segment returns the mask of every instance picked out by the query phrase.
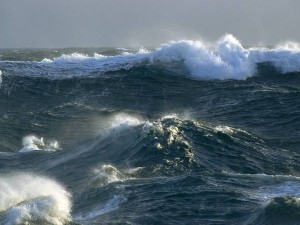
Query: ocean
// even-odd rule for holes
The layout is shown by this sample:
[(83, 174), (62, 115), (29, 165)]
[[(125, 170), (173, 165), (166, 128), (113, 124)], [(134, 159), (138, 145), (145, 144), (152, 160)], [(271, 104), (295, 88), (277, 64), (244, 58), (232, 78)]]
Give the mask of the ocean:
[(293, 43), (270, 47), (245, 47), (231, 35), (226, 35), (213, 45), (198, 41), (180, 41), (167, 43), (158, 48), (76, 48), (54, 49), (0, 49), (0, 224), (52, 225), (73, 224), (128, 224), (145, 225), (149, 224), (262, 225), (290, 225), (300, 224), (300, 47)]

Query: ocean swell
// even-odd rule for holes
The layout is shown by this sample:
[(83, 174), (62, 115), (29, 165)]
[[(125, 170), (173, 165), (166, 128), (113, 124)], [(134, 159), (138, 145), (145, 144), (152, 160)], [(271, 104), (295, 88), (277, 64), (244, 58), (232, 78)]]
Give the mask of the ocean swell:
[(168, 43), (153, 51), (148, 52), (143, 49), (136, 53), (131, 53), (125, 52), (121, 55), (113, 56), (106, 56), (95, 53), (93, 57), (75, 53), (70, 55), (63, 55), (52, 60), (44, 59), (41, 63), (51, 64), (58, 66), (66, 65), (71, 66), (85, 66), (91, 68), (97, 69), (102, 72), (124, 70), (128, 70), (134, 67), (145, 65), (159, 65), (171, 71), (173, 63), (181, 63), (183, 68), (189, 72), (189, 74), (195, 78), (208, 80), (213, 79), (232, 79), (243, 80), (256, 74), (256, 64), (267, 62), (274, 66), (277, 70), (283, 73), (300, 72), (300, 50), (297, 44), (282, 45), (271, 49), (267, 48), (244, 48), (239, 41), (232, 35), (228, 34), (212, 45), (199, 41), (186, 40)]
[[(295, 43), (288, 43), (271, 48), (259, 47), (253, 47), (247, 48), (242, 46), (241, 42), (231, 34), (227, 34), (212, 44), (201, 41), (184, 40), (167, 43), (154, 50), (149, 50), (141, 49), (137, 51), (129, 51), (125, 50), (115, 52), (119, 55), (105, 55), (105, 52), (91, 54), (89, 55), (75, 52), (71, 54), (63, 54), (59, 57), (50, 59), (46, 58), (40, 61), (0, 61), (0, 67), (2, 71), (8, 71), (8, 74), (13, 74), (19, 76), (43, 77), (51, 79), (61, 79), (77, 77), (92, 77), (96, 75), (126, 71), (141, 68), (144, 70), (155, 67), (167, 72), (183, 74), (187, 74), (195, 79), (206, 80), (223, 80), (227, 79), (244, 80), (258, 74), (258, 64), (267, 63), (273, 67), (280, 73), (284, 74), (289, 73), (300, 72), (300, 51), (299, 44)], [(59, 76), (56, 72), (59, 71)]]

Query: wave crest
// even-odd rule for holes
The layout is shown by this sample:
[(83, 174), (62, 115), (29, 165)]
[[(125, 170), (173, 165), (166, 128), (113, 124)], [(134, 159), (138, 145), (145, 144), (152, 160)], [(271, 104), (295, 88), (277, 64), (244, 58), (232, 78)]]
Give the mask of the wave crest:
[(45, 224), (61, 225), (70, 220), (71, 203), (70, 198), (70, 194), (58, 183), (50, 179), (27, 173), (12, 174), (0, 177), (0, 208), (1, 212), (0, 217), (1, 224), (22, 224), (34, 221), (40, 224)]
[(38, 151), (42, 150), (43, 151), (55, 151), (60, 149), (59, 144), (58, 142), (54, 140), (52, 141), (47, 141), (45, 142), (43, 137), (40, 138), (33, 135), (29, 136), (27, 136), (23, 138), (23, 147), (19, 152), (23, 153), (25, 152)]
[(295, 43), (288, 43), (276, 47), (272, 49), (264, 48), (244, 48), (238, 39), (237, 40), (232, 34), (228, 34), (212, 45), (199, 41), (186, 40), (168, 43), (153, 51), (148, 52), (143, 50), (136, 53), (128, 53), (124, 52), (122, 55), (110, 56), (106, 56), (98, 54), (94, 54), (94, 56), (88, 56), (75, 53), (68, 55), (63, 55), (52, 60), (45, 59), (41, 62), (61, 66), (85, 66), (89, 69), (93, 68), (101, 72), (105, 72), (123, 70), (127, 70), (142, 65), (158, 65), (163, 67), (168, 70), (174, 70), (174, 63), (181, 64), (182, 70), (187, 70), (190, 75), (196, 78), (209, 80), (214, 79), (224, 80), (225, 79), (234, 79), (243, 80), (256, 74), (256, 65), (260, 63), (268, 62), (283, 73), (300, 72), (300, 51), (299, 44)]
[[(197, 79), (207, 80), (216, 79), (222, 80), (231, 79), (244, 80), (260, 73), (259, 64), (267, 63), (273, 67), (281, 73), (289, 73), (300, 72), (300, 48), (298, 43), (287, 42), (273, 48), (255, 47), (247, 48), (243, 47), (239, 40), (229, 33), (221, 38), (215, 43), (211, 44), (200, 41), (185, 40), (168, 43), (153, 51), (149, 51), (142, 49), (134, 53), (124, 51), (118, 55), (104, 55), (96, 53), (90, 56), (78, 53), (66, 54), (56, 58), (50, 59), (46, 58), (39, 62), (30, 62), (26, 61), (20, 62), (0, 61), (1, 69), (3, 69), (9, 74), (14, 74), (20, 76), (45, 77), (51, 79), (63, 79), (75, 77), (88, 77), (110, 73), (114, 73), (142, 68), (142, 71), (157, 68), (162, 69), (162, 71), (183, 74), (187, 74)], [(12, 66), (12, 64), (17, 64), (17, 66)], [(141, 70), (137, 70), (140, 74)]]
[(192, 76), (202, 79), (244, 79), (251, 75), (252, 69), (248, 61), (249, 52), (242, 47), (238, 40), (231, 35), (227, 35), (211, 48), (208, 45), (198, 41), (181, 41), (163, 45), (159, 50), (153, 52), (153, 58), (165, 62), (182, 61), (187, 70), (189, 71)]

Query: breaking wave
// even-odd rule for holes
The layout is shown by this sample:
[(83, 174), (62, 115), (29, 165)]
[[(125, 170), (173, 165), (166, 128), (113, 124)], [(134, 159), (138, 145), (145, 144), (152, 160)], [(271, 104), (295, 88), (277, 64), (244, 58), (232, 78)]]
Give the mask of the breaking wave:
[[(184, 40), (180, 41), (174, 41), (163, 45), (159, 48), (155, 50), (149, 51), (141, 49), (135, 53), (129, 52), (124, 49), (122, 53), (118, 55), (109, 56), (102, 54), (87, 55), (79, 53), (65, 54), (52, 59), (46, 58), (39, 62), (18, 61), (13, 63), (23, 63), (31, 68), (22, 69), (22, 72), (14, 70), (14, 74), (21, 76), (27, 75), (34, 76), (40, 76), (58, 79), (80, 76), (93, 76), (97, 74), (127, 70), (131, 70), (135, 68), (143, 68), (147, 70), (149, 66), (154, 66), (162, 69), (166, 71), (175, 72), (182, 74), (187, 74), (193, 78), (205, 80), (217, 79), (222, 80), (229, 79), (244, 80), (257, 74), (258, 72), (258, 64), (267, 63), (274, 68), (280, 73), (287, 73), (300, 72), (300, 51), (299, 44), (290, 42), (271, 48), (253, 47), (249, 48), (243, 47), (239, 40), (229, 33), (213, 44), (206, 43), (201, 41)], [(58, 75), (53, 72), (59, 70), (63, 73), (68, 69), (73, 71), (70, 73)], [(0, 66), (6, 69), (4, 64), (11, 61), (1, 61)], [(11, 69), (8, 64), (9, 70)]]
[(48, 178), (26, 173), (18, 173), (14, 174), (2, 175), (0, 179), (0, 218), (1, 224), (44, 224), (61, 225), (70, 220), (71, 205), (70, 194), (58, 183)]
[(60, 149), (59, 144), (57, 141), (44, 141), (44, 139), (45, 138), (41, 137), (40, 138), (33, 135), (29, 136), (27, 136), (23, 138), (23, 147), (19, 152), (25, 153), (23, 152), (40, 151), (55, 151)]
[(123, 55), (113, 56), (107, 56), (96, 54), (91, 57), (79, 54), (64, 55), (53, 60), (45, 59), (41, 62), (51, 63), (55, 65), (69, 64), (76, 64), (80, 63), (84, 66), (89, 66), (105, 71), (127, 70), (140, 65), (143, 61), (148, 64), (161, 65), (169, 69), (175, 63), (182, 63), (183, 66), (193, 77), (201, 79), (234, 79), (243, 80), (256, 74), (256, 64), (267, 62), (271, 64), (282, 73), (300, 72), (300, 50), (295, 42), (284, 45), (278, 46), (272, 49), (264, 48), (244, 48), (238, 40), (233, 35), (227, 34), (212, 46), (200, 41), (181, 41), (164, 44), (159, 49), (149, 52), (143, 50), (135, 54), (129, 53), (123, 53)]
[(110, 128), (114, 130), (121, 130), (125, 129), (129, 127), (141, 125), (144, 125), (148, 123), (136, 117), (131, 116), (126, 114), (121, 113), (115, 115), (110, 122)]
[(117, 182), (121, 182), (125, 180), (126, 178), (126, 176), (114, 166), (107, 164), (105, 164), (100, 167), (93, 170), (93, 174), (95, 175), (92, 181), (95, 184), (97, 184), (97, 186), (101, 186), (106, 185), (110, 183)]
[[(299, 129), (300, 123), (299, 72), (289, 73), (299, 70), (299, 47), (294, 42), (272, 48), (245, 48), (230, 34), (213, 44), (193, 41), (171, 42), (151, 51), (126, 49), (61, 49), (56, 52), (52, 49), (22, 50), (1, 50), (1, 58), (8, 61), (0, 61), (3, 82), (0, 91), (0, 224), (56, 225), (69, 224), (160, 224), (162, 220), (167, 224), (198, 224), (204, 221), (208, 224), (298, 224), (299, 217), (300, 180)], [(199, 81), (196, 79), (228, 79), (247, 79), (248, 80), (212, 81)], [(42, 173), (56, 180), (41, 176), (32, 173)], [(62, 183), (72, 195), (72, 212), (70, 195)], [(72, 53), (76, 51), (87, 54)]]

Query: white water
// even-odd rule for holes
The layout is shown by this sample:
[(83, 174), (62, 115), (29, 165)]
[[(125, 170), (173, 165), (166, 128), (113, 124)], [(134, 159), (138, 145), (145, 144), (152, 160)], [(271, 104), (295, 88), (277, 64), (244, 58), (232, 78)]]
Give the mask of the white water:
[(103, 73), (109, 71), (117, 71), (123, 69), (127, 70), (133, 68), (131, 67), (137, 66), (143, 61), (147, 59), (147, 54), (143, 49), (137, 53), (133, 54), (125, 52), (121, 55), (113, 56), (106, 56), (99, 54), (95, 53), (93, 56), (89, 56), (78, 53), (73, 53), (69, 55), (63, 55), (57, 58), (51, 59), (45, 59), (41, 61), (41, 64), (52, 67), (52, 66), (60, 68), (78, 68), (88, 70), (96, 70)]
[(122, 182), (127, 179), (126, 178), (117, 168), (113, 166), (108, 164), (104, 164), (98, 168), (95, 168), (93, 171), (94, 175), (93, 182), (97, 182), (98, 186), (101, 186), (106, 185), (110, 183), (117, 182)]
[(47, 141), (45, 142), (43, 137), (40, 137), (40, 138), (33, 135), (29, 136), (27, 136), (23, 138), (23, 148), (18, 152), (25, 153), (23, 152), (40, 151), (55, 151), (60, 149), (58, 142), (54, 140), (55, 141)]
[(112, 132), (118, 132), (116, 133), (122, 132), (127, 129), (129, 129), (133, 127), (142, 126), (145, 128), (151, 124), (149, 122), (144, 120), (140, 117), (135, 115), (131, 115), (125, 112), (124, 113), (120, 112), (113, 115), (104, 119), (100, 119), (97, 122), (98, 131), (97, 132), (99, 135), (104, 136), (111, 135)]
[(227, 134), (233, 134), (234, 132), (234, 131), (231, 127), (225, 126), (217, 126), (213, 129), (215, 129), (215, 131), (221, 132)]
[(14, 174), (0, 175), (0, 210), (2, 215), (0, 219), (0, 223), (5, 225), (22, 224), (26, 224), (31, 221), (35, 220), (42, 221), (55, 225), (61, 225), (70, 220), (71, 203), (70, 198), (70, 194), (58, 183), (48, 178), (26, 173), (18, 173)]
[(256, 63), (269, 62), (283, 73), (294, 72), (300, 72), (300, 51), (299, 44), (295, 43), (287, 43), (276, 47), (272, 49), (264, 48), (244, 48), (239, 41), (234, 36), (227, 34), (214, 44), (209, 44), (199, 41), (194, 41), (186, 40), (168, 43), (163, 45), (155, 51), (148, 52), (143, 49), (137, 53), (133, 54), (124, 52), (122, 55), (112, 56), (105, 56), (96, 54), (92, 57), (76, 53), (69, 55), (63, 55), (52, 60), (45, 59), (41, 62), (47, 64), (54, 66), (86, 67), (88, 69), (96, 69), (101, 72), (118, 70), (123, 69), (127, 70), (133, 67), (141, 65), (141, 63), (165, 65), (169, 69), (173, 67), (168, 65), (175, 62), (184, 64), (183, 65), (193, 77), (200, 79), (234, 79), (243, 80), (256, 74)]

